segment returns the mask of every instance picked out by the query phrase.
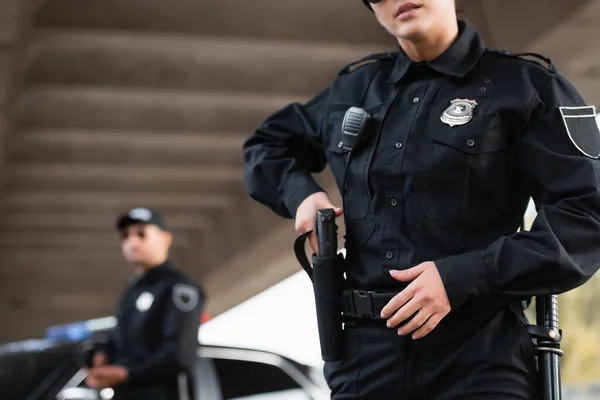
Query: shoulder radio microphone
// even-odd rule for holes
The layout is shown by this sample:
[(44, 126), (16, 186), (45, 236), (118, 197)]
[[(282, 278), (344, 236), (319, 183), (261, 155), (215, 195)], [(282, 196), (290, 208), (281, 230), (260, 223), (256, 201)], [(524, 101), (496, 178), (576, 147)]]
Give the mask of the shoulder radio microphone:
[(351, 154), (362, 146), (367, 141), (370, 132), (371, 114), (366, 110), (356, 107), (351, 107), (346, 112), (342, 124), (342, 137), (343, 149)]

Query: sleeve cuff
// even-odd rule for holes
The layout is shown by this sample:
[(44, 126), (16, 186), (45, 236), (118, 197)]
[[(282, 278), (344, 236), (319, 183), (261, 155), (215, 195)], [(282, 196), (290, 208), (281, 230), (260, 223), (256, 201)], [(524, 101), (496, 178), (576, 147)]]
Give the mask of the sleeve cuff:
[(139, 367), (137, 368), (127, 362), (116, 362), (115, 365), (118, 365), (126, 369), (127, 369), (128, 374), (127, 375), (127, 380), (126, 382), (134, 383), (138, 382), (144, 378), (144, 374), (143, 372)]
[(297, 210), (301, 203), (309, 196), (318, 192), (325, 192), (309, 173), (296, 173), (288, 178), (283, 187), (283, 191), (282, 195), (283, 201), (293, 218), (295, 218)]
[(488, 289), (488, 268), (480, 251), (467, 253), (453, 256), (434, 261), (443, 282), (452, 310), (459, 308), (471, 296), (483, 296)]

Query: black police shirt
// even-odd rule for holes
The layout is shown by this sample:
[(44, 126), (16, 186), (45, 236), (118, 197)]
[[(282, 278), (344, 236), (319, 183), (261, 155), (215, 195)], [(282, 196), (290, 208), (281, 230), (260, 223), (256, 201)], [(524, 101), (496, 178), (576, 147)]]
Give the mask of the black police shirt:
[[(354, 105), (372, 113), (371, 138), (362, 149), (357, 149), (350, 162), (344, 197), (347, 257), (346, 270), (348, 286), (368, 290), (399, 289), (404, 286), (390, 277), (388, 270), (409, 268), (425, 261), (435, 261), (453, 308), (482, 298), (510, 301), (569, 290), (582, 284), (596, 272), (600, 259), (600, 197), (599, 174), (600, 135), (595, 120), (595, 108), (587, 105), (575, 88), (550, 65), (505, 52), (486, 49), (477, 33), (459, 21), (459, 37), (447, 51), (431, 62), (413, 62), (402, 52), (370, 56), (343, 69), (330, 87), (305, 104), (293, 103), (271, 115), (244, 143), (245, 183), (250, 195), (283, 217), (292, 218), (304, 198), (322, 190), (310, 174), (322, 171), (329, 163), (340, 189), (346, 161), (341, 129), (345, 112)], [(534, 199), (538, 214), (530, 231), (518, 231), (530, 198)]]
[(124, 387), (130, 387), (162, 384), (177, 385), (177, 373), (189, 371), (195, 361), (198, 344), (198, 330), (200, 322), (200, 315), (204, 305), (205, 297), (201, 288), (167, 262), (135, 278), (121, 296), (116, 314), (117, 322), (108, 351), (112, 363), (127, 367), (130, 376)]

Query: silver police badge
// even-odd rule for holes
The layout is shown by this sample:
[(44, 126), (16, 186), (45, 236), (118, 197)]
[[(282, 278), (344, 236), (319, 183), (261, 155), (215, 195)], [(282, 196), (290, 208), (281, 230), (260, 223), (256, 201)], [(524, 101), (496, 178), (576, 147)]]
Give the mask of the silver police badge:
[(460, 99), (456, 99), (451, 101), (451, 105), (444, 111), (441, 117), (441, 121), (450, 126), (464, 125), (470, 121), (473, 117), (474, 109), (478, 104), (475, 100)]
[(137, 309), (141, 312), (146, 312), (152, 305), (154, 301), (154, 297), (152, 293), (147, 292), (143, 292), (137, 299), (135, 304)]

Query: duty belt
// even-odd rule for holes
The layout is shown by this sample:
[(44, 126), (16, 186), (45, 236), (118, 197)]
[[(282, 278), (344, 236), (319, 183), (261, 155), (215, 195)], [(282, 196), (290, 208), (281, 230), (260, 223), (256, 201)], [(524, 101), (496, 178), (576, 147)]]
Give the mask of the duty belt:
[(387, 304), (397, 293), (385, 293), (372, 291), (356, 290), (346, 290), (342, 292), (342, 312), (345, 317), (354, 318), (382, 319), (380, 315), (382, 310)]

